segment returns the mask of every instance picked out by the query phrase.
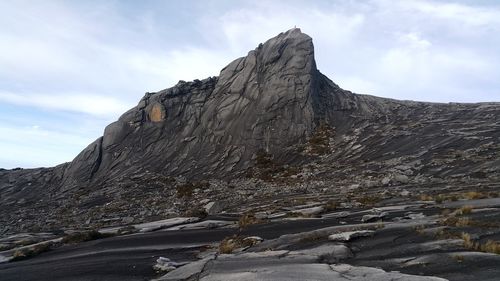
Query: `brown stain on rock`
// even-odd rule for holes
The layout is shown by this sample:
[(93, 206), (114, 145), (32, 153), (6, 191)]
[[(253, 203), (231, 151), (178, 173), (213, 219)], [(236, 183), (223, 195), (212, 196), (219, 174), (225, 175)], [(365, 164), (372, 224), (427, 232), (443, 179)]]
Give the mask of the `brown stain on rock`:
[(153, 122), (160, 122), (164, 120), (165, 118), (165, 109), (163, 105), (159, 103), (155, 103), (151, 108), (149, 112), (149, 119)]

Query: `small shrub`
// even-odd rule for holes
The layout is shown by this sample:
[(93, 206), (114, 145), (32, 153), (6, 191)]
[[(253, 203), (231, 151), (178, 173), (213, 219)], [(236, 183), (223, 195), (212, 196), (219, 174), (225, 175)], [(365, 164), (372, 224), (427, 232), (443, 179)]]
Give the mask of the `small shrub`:
[(484, 244), (482, 244), (478, 242), (474, 242), (471, 237), (470, 234), (466, 233), (462, 233), (461, 238), (463, 239), (465, 248), (470, 250), (496, 254), (500, 254), (500, 243), (496, 241), (490, 240), (489, 240)]
[(219, 245), (219, 253), (224, 254), (229, 254), (233, 252), (236, 248), (237, 246), (235, 242), (232, 238), (224, 238)]
[(462, 227), (471, 226), (473, 223), (474, 222), (467, 217), (456, 217), (452, 216), (454, 217), (449, 217), (441, 221), (442, 224), (447, 226)]
[(27, 259), (38, 255), (41, 253), (48, 251), (51, 249), (52, 243), (48, 242), (49, 243), (42, 243), (29, 247), (16, 250), (13, 255), (12, 261), (15, 261)]
[(191, 183), (187, 183), (176, 187), (176, 194), (177, 198), (190, 197), (192, 197), (195, 186)]
[(330, 138), (333, 134), (333, 130), (329, 126), (325, 124), (321, 124), (315, 131), (309, 140), (308, 145), (309, 143), (309, 152), (314, 155), (320, 155), (327, 154), (331, 152), (330, 145)]
[(473, 223), (471, 219), (467, 217), (461, 217), (460, 219), (459, 217), (455, 225), (457, 227), (462, 227), (471, 226)]
[(255, 245), (255, 241), (254, 241), (250, 239), (245, 239), (244, 237), (237, 235), (232, 235), (234, 236), (224, 238), (220, 243), (219, 246), (219, 253), (224, 254), (229, 254), (233, 252), (235, 250), (239, 248), (243, 248), (250, 247), (254, 245)]
[(444, 195), (440, 194), (437, 196), (436, 197), (434, 201), (439, 204), (440, 204), (446, 200), (446, 197)]
[(421, 194), (420, 196), (420, 200), (423, 201), (434, 201), (432, 196), (425, 194)]
[(99, 239), (114, 236), (111, 234), (104, 234), (99, 232), (95, 230), (91, 230), (89, 231), (77, 232), (69, 234), (64, 237), (63, 236), (62, 242), (66, 244), (77, 243)]
[(480, 250), (483, 252), (498, 254), (500, 254), (500, 243), (496, 241), (490, 240), (489, 239), (486, 243), (480, 246)]
[(357, 199), (357, 201), (363, 205), (368, 206), (372, 206), (381, 201), (383, 199), (378, 195), (367, 195)]
[(499, 197), (499, 193), (497, 192), (489, 192), (488, 197), (491, 198), (495, 198)]
[(241, 231), (247, 227), (251, 225), (253, 225), (259, 223), (260, 221), (261, 220), (257, 219), (253, 213), (246, 213), (239, 218), (238, 222), (239, 230)]
[(204, 209), (200, 207), (196, 208), (194, 208), (189, 210), (185, 212), (185, 216), (192, 217), (197, 217), (201, 219), (203, 219), (207, 217), (208, 215), (207, 211)]
[(37, 241), (33, 239), (27, 238), (28, 239), (23, 239), (17, 242), (16, 245), (20, 246), (24, 246), (36, 243)]
[(465, 195), (464, 195), (466, 199), (470, 200), (486, 198), (487, 197), (486, 195), (476, 191), (472, 191), (465, 193)]
[(425, 226), (423, 225), (420, 225), (416, 226), (413, 228), (418, 234), (423, 235), (425, 232)]
[(324, 240), (328, 238), (328, 234), (322, 234), (318, 232), (313, 232), (307, 235), (300, 238), (299, 243), (304, 243), (315, 242)]
[(471, 238), (471, 235), (468, 233), (462, 233), (461, 238), (462, 238), (464, 247), (468, 249), (472, 249), (474, 250), (476, 249), (476, 245)]
[(459, 213), (461, 215), (466, 215), (471, 213), (473, 208), (472, 206), (464, 206), (460, 208)]
[(452, 256), (457, 262), (462, 263), (464, 260), (464, 256), (462, 255), (454, 255)]
[(338, 207), (338, 203), (336, 201), (332, 200), (328, 200), (325, 205), (324, 208), (326, 212), (335, 211)]
[(256, 167), (259, 168), (270, 168), (274, 166), (275, 164), (272, 159), (272, 156), (264, 150), (263, 149), (259, 149), (256, 154), (255, 163)]
[(286, 215), (287, 218), (303, 218), (308, 216), (305, 216), (301, 213), (300, 212), (296, 212), (292, 211), (293, 212), (287, 212)]

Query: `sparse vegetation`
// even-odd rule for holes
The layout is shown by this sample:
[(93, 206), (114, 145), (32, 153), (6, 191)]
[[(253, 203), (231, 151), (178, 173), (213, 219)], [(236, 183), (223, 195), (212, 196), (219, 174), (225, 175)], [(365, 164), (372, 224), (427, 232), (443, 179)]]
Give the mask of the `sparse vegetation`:
[(327, 239), (328, 235), (329, 234), (325, 234), (314, 232), (313, 232), (308, 235), (303, 237), (299, 240), (299, 243), (302, 243), (319, 241)]
[(190, 183), (185, 183), (187, 184), (183, 184), (176, 187), (176, 194), (177, 198), (183, 198), (188, 197), (186, 198), (192, 197), (194, 189), (195, 189), (194, 185)]
[(325, 212), (329, 212), (334, 211), (338, 208), (338, 203), (334, 200), (329, 200), (325, 203), (324, 208)]
[(207, 211), (204, 208), (200, 207), (195, 207), (197, 208), (189, 209), (189, 210), (185, 212), (185, 216), (192, 217), (197, 217), (202, 219), (207, 217), (208, 215)]
[(208, 188), (210, 184), (209, 183), (208, 181), (198, 181), (196, 182), (188, 182), (177, 186), (176, 189), (176, 194), (177, 198), (188, 198), (192, 197), (195, 190), (198, 189), (203, 189)]
[(36, 243), (38, 241), (29, 238), (21, 240), (16, 243), (18, 247), (19, 246), (24, 246)]
[(420, 196), (420, 200), (423, 201), (434, 201), (433, 197), (429, 195), (425, 194), (421, 194)]
[(438, 194), (434, 195), (422, 194), (419, 197), (420, 200), (425, 201), (434, 201), (439, 204), (444, 202), (451, 201), (457, 201), (461, 199), (464, 200), (471, 200), (489, 198), (493, 198), (498, 197), (498, 194), (494, 192), (485, 193), (476, 191), (470, 191), (468, 192), (456, 194)]
[(443, 225), (455, 227), (470, 227), (491, 228), (496, 228), (500, 227), (499, 223), (493, 222), (487, 222), (479, 220), (474, 220), (468, 217), (449, 216), (441, 220), (441, 224)]
[(465, 193), (464, 197), (469, 200), (480, 199), (486, 198), (488, 197), (487, 195), (480, 192), (475, 191), (472, 191)]
[(500, 242), (491, 240), (487, 240), (487, 242), (483, 244), (476, 242), (472, 239), (470, 234), (466, 233), (462, 233), (461, 237), (464, 241), (463, 244), (465, 248), (470, 250), (483, 252), (496, 254), (500, 254)]
[(455, 259), (457, 262), (462, 263), (465, 259), (463, 255), (454, 255), (452, 256), (454, 260)]
[(311, 216), (307, 216), (299, 212), (295, 212), (293, 211), (291, 212), (287, 212), (286, 215), (287, 218), (304, 218), (309, 217)]
[(48, 242), (44, 243), (42, 243), (34, 245), (30, 247), (27, 247), (19, 249), (14, 252), (12, 261), (15, 261), (27, 259), (38, 255), (41, 253), (48, 251), (51, 249), (52, 243)]
[(372, 206), (379, 202), (383, 199), (381, 196), (377, 195), (367, 195), (356, 199), (359, 203), (365, 206), (371, 207)]
[(471, 213), (473, 208), (473, 206), (464, 206), (460, 208), (458, 212), (459, 215), (466, 215)]
[(219, 247), (219, 253), (224, 254), (228, 254), (233, 253), (233, 251), (239, 248), (245, 248), (250, 247), (256, 244), (256, 241), (251, 239), (244, 239), (246, 238), (238, 235), (234, 235), (230, 237), (227, 237), (220, 242)]
[(0, 251), (4, 251), (12, 248), (12, 247), (11, 245), (1, 244), (0, 245)]
[(419, 225), (417, 226), (416, 226), (413, 228), (417, 233), (422, 235), (423, 234), (425, 233), (425, 226), (423, 225)]
[(232, 238), (226, 238), (220, 242), (219, 247), (219, 253), (224, 254), (228, 254), (232, 253), (237, 246), (235, 242)]
[(480, 246), (481, 251), (489, 253), (500, 254), (500, 242), (495, 241), (491, 240), (488, 240), (486, 243)]
[(291, 182), (296, 181), (296, 177), (294, 180), (291, 176), (299, 174), (301, 169), (299, 167), (290, 165), (283, 165), (279, 163), (275, 162), (272, 155), (260, 148), (256, 153), (254, 161), (255, 161), (254, 167), (250, 168), (246, 173), (246, 177), (251, 177), (258, 178), (264, 181), (269, 182)]
[(443, 195), (442, 194), (438, 194), (434, 199), (434, 201), (438, 204), (440, 204), (444, 202), (444, 200), (445, 202), (447, 198)]
[(244, 229), (251, 225), (257, 224), (261, 222), (258, 218), (257, 219), (253, 213), (246, 213), (241, 216), (238, 221), (239, 230), (240, 232)]
[(327, 154), (331, 152), (330, 145), (330, 139), (333, 134), (333, 129), (326, 124), (322, 124), (318, 126), (308, 142), (308, 147), (307, 151), (311, 154), (316, 155), (322, 155)]
[(113, 234), (105, 234), (101, 233), (96, 230), (88, 230), (90, 231), (85, 231), (72, 233), (67, 235), (63, 237), (62, 242), (66, 244), (77, 243), (99, 239), (113, 236)]

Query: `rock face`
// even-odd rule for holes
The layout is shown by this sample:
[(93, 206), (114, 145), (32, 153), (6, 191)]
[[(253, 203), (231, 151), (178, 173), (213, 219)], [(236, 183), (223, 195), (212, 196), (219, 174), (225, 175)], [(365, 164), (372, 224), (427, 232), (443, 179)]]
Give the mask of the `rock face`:
[(280, 160), (291, 161), (299, 155), (291, 148), (305, 141), (320, 123), (343, 123), (337, 120), (362, 106), (364, 111), (369, 111), (371, 106), (365, 100), (341, 89), (321, 74), (316, 68), (312, 39), (298, 29), (292, 29), (260, 45), (246, 56), (235, 60), (223, 69), (219, 76), (191, 82), (180, 81), (176, 86), (156, 93), (146, 93), (137, 106), (124, 113), (117, 121), (107, 126), (103, 136), (88, 146), (71, 162), (57, 169), (46, 169), (46, 173), (62, 174), (62, 179), (50, 183), (65, 190), (88, 185), (98, 185), (108, 180), (142, 170), (150, 170), (171, 176), (182, 175), (189, 178), (200, 178), (233, 176), (249, 167), (256, 152), (262, 150)]
[(315, 63), (312, 39), (295, 28), (265, 42), (246, 56), (232, 62), (222, 70), (219, 76), (199, 81), (178, 83), (175, 87), (155, 93), (147, 93), (137, 106), (124, 114), (115, 122), (106, 127), (103, 137), (86, 148), (68, 167), (65, 172), (64, 189), (86, 182), (100, 182), (107, 178), (144, 168), (172, 175), (183, 175), (189, 178), (223, 177), (250, 166), (252, 158), (259, 149), (278, 157), (293, 157), (286, 148), (305, 140), (319, 122), (325, 120), (326, 110), (316, 105), (334, 102), (333, 96), (322, 94), (317, 88), (328, 86), (330, 91), (339, 90), (335, 85), (324, 85)]
[[(150, 186), (174, 189), (169, 180), (173, 177), (196, 181), (207, 179), (232, 179), (255, 175), (253, 168), (264, 169), (268, 178), (278, 173), (287, 174), (286, 165), (300, 166), (320, 160), (324, 163), (340, 163), (324, 171), (325, 175), (333, 173), (341, 166), (350, 165), (349, 175), (366, 163), (373, 163), (372, 170), (377, 165), (385, 165), (391, 169), (383, 178), (400, 175), (393, 180), (386, 180), (385, 184), (397, 185), (456, 175), (467, 177), (484, 177), (486, 172), (500, 172), (497, 158), (484, 156), (498, 151), (500, 132), (500, 104), (437, 104), (394, 100), (355, 94), (342, 89), (316, 69), (312, 39), (298, 29), (292, 29), (261, 44), (246, 56), (233, 61), (221, 71), (219, 76), (190, 82), (181, 81), (174, 87), (154, 93), (146, 93), (137, 105), (105, 128), (103, 136), (89, 145), (71, 162), (51, 168), (24, 170), (0, 170), (0, 213), (5, 214), (35, 204), (42, 213), (46, 206), (53, 208), (70, 208), (74, 205), (63, 200), (71, 196), (82, 206), (103, 205), (117, 199), (109, 198), (110, 194), (125, 198), (124, 192), (135, 190), (135, 195)], [(19, 214), (0, 223), (6, 225), (27, 217), (39, 215), (35, 213), (27, 215)], [(96, 193), (94, 197), (82, 202), (80, 195)], [(379, 182), (371, 176), (364, 181), (376, 186)], [(448, 163), (447, 156), (456, 162), (451, 165), (438, 167), (441, 163)], [(470, 155), (482, 157), (481, 161), (470, 161)], [(406, 166), (396, 167), (404, 159)]]

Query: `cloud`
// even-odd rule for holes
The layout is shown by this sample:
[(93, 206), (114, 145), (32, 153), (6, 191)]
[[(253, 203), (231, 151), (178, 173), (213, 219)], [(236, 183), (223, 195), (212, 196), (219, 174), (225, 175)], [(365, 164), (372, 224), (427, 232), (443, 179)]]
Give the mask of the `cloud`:
[(51, 110), (55, 110), (77, 112), (93, 115), (100, 117), (111, 117), (116, 116), (126, 111), (130, 107), (125, 103), (111, 97), (80, 93), (53, 94), (23, 94), (4, 92), (0, 92), (0, 101), (22, 106), (36, 107)]
[(419, 12), (441, 20), (457, 22), (467, 25), (475, 27), (485, 26), (493, 24), (500, 24), (500, 17), (499, 19), (500, 10), (498, 7), (494, 8), (490, 7), (485, 8), (483, 7), (475, 7), (457, 3), (450, 2), (446, 3), (442, 3), (431, 1), (408, 0), (403, 3), (405, 4), (399, 3), (400, 7)]
[[(80, 150), (80, 147), (84, 147), (90, 143), (93, 139), (83, 136), (44, 129), (37, 125), (22, 127), (15, 127), (0, 125), (0, 156), (0, 167), (23, 167), (27, 168), (31, 167), (50, 166), (70, 161), (75, 157)], [(36, 145), (32, 145), (34, 141)]]

